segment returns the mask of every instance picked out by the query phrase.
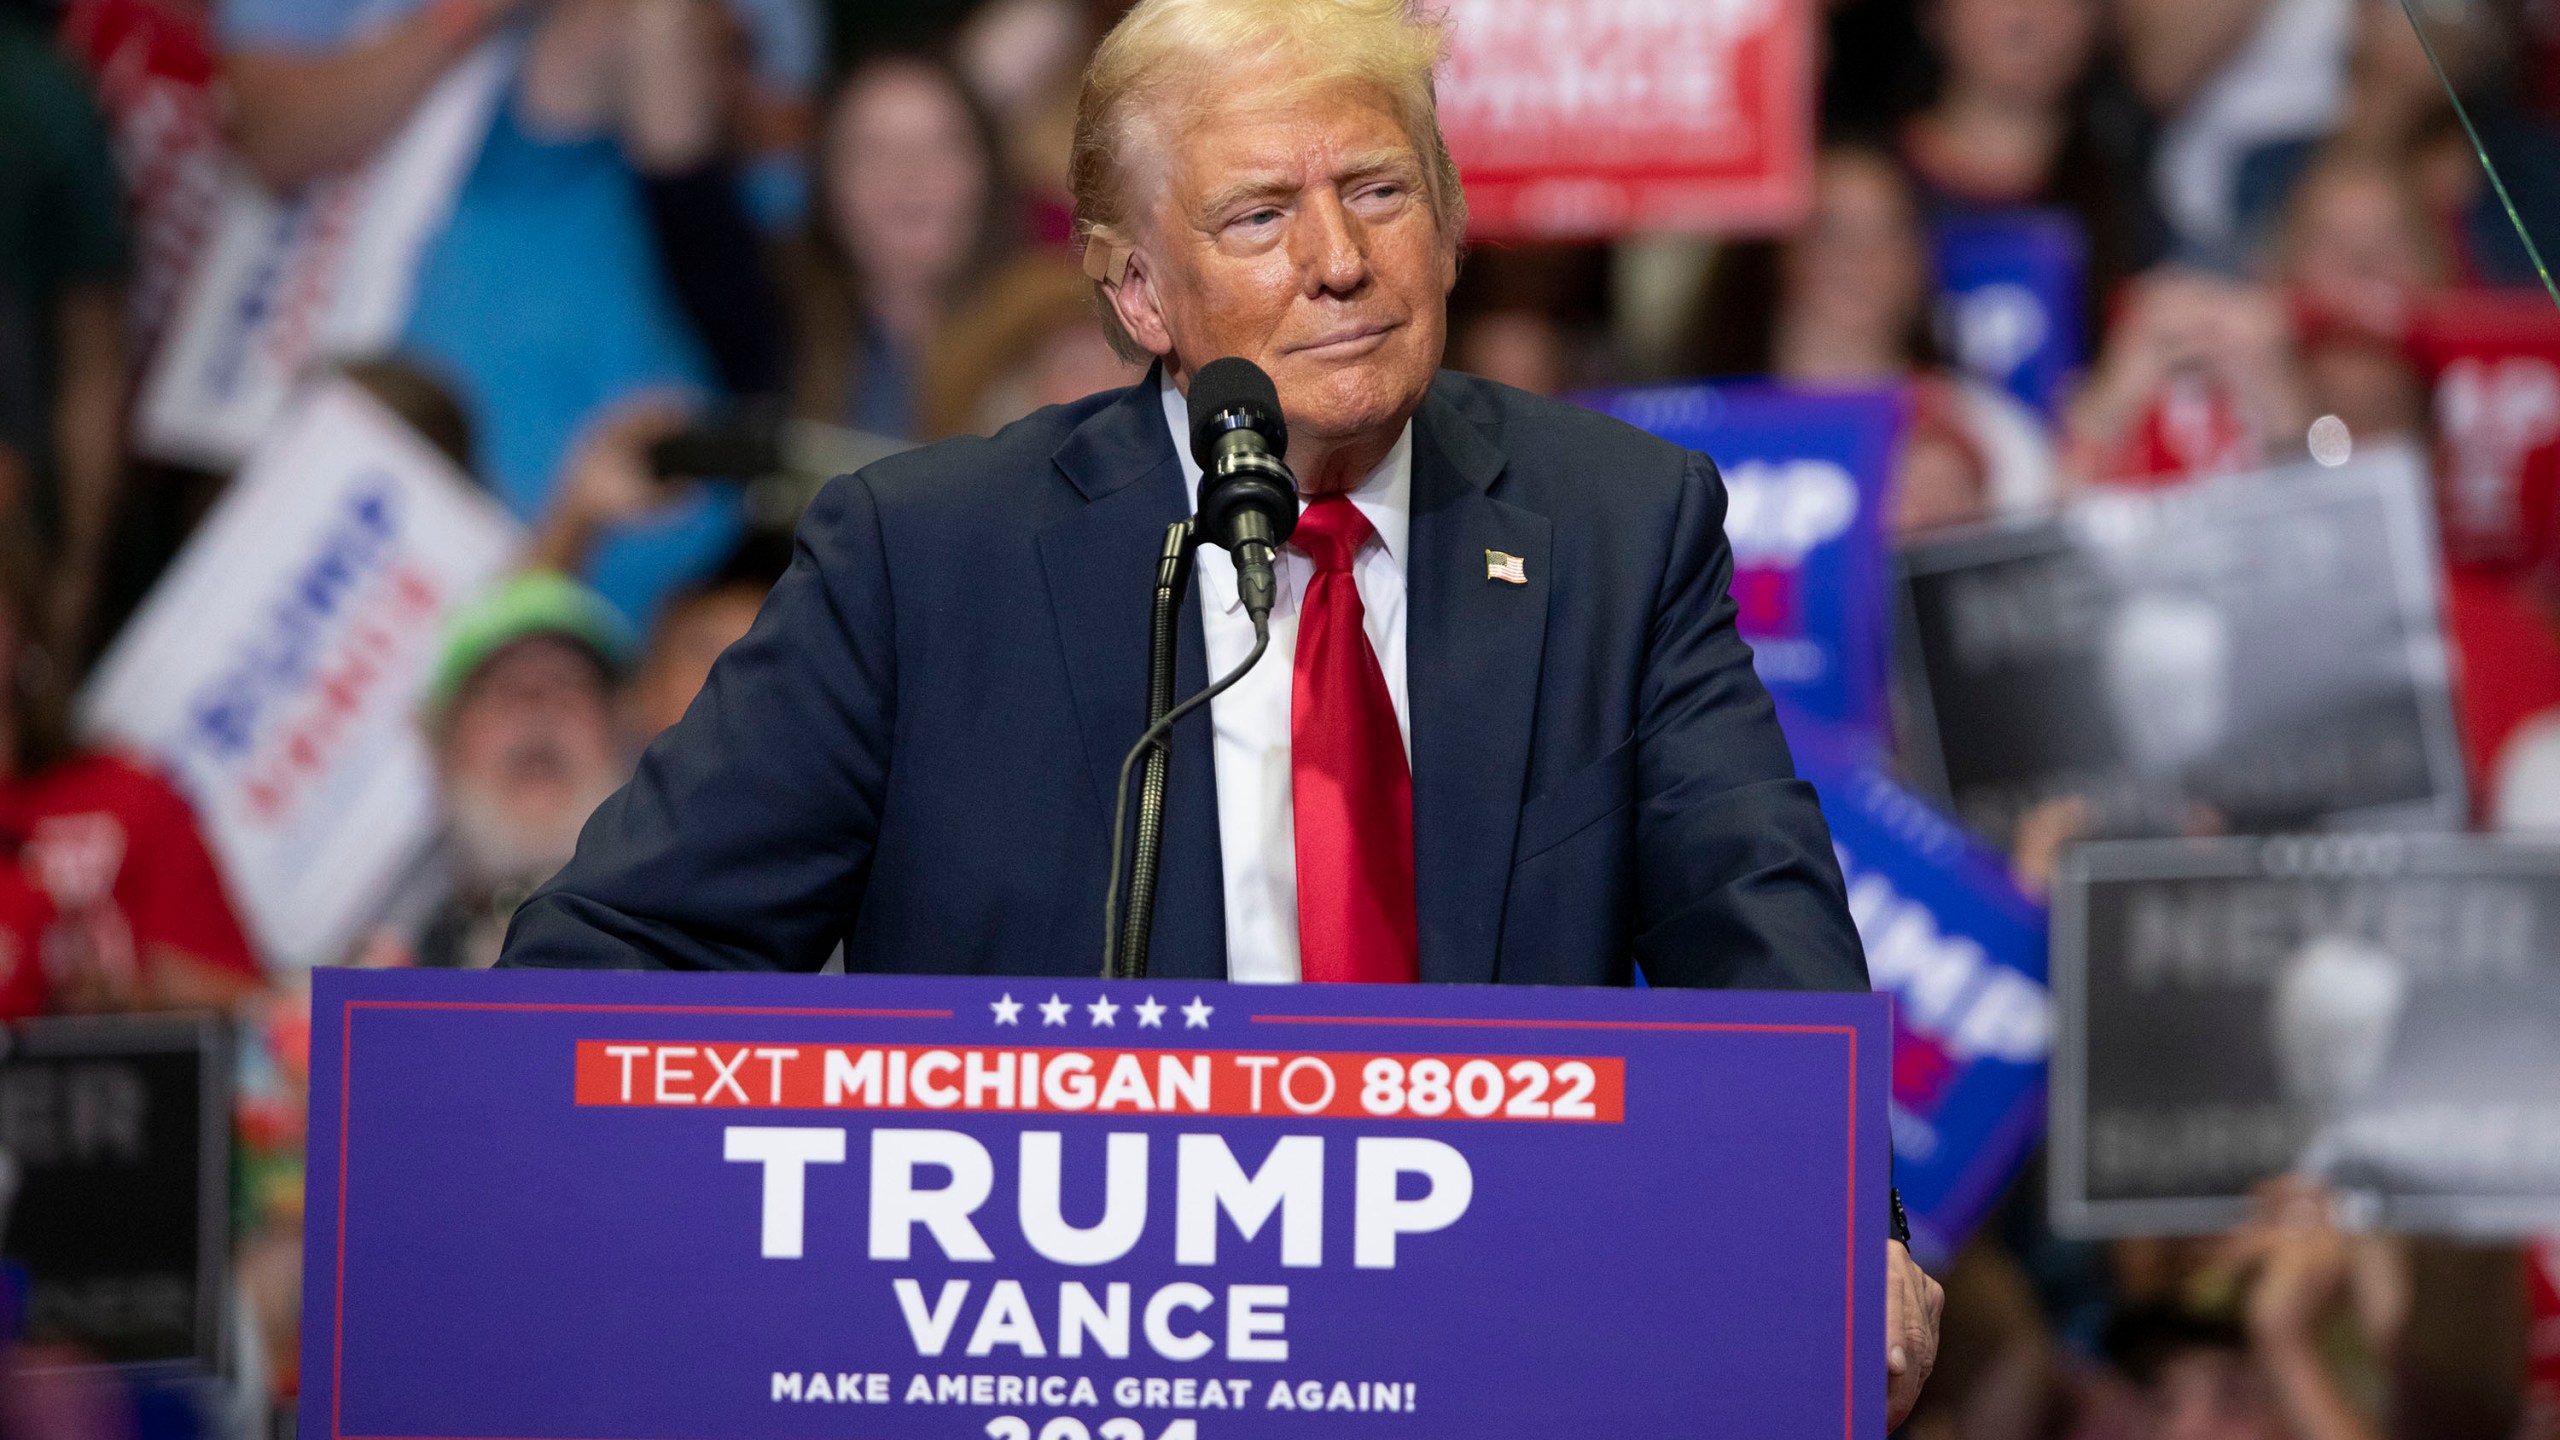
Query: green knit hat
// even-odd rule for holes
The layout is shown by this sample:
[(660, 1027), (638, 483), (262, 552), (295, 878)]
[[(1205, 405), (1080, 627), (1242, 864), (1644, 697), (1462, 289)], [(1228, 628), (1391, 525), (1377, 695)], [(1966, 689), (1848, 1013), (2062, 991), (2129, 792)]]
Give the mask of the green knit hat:
[(470, 678), (497, 653), (519, 641), (540, 636), (560, 637), (584, 646), (596, 656), (611, 677), (619, 678), (631, 661), (636, 646), (628, 624), (608, 602), (587, 587), (554, 571), (536, 570), (513, 575), (490, 592), (456, 611), (446, 627), (443, 646), (423, 706), (430, 723), (441, 720)]

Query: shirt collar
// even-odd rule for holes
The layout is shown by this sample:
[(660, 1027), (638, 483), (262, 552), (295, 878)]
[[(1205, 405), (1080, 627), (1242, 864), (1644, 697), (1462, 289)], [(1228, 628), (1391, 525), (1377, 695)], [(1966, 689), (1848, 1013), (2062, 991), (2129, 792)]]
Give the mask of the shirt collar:
[[(1386, 555), (1400, 576), (1404, 571), (1410, 523), (1413, 424), (1408, 419), (1393, 447), (1377, 466), (1348, 492), (1348, 498), (1370, 521)], [(1191, 503), (1196, 514), (1202, 470), (1190, 452), (1188, 401), (1168, 376), (1159, 382), (1163, 409)], [(1231, 567), (1203, 567), (1204, 583), (1211, 587), (1207, 598), (1230, 611), (1240, 606)]]

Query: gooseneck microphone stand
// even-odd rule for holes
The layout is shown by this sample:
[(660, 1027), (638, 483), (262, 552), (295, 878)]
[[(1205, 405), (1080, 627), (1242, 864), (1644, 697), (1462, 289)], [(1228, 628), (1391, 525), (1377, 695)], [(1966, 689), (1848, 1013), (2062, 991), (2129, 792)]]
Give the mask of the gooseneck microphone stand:
[[(1123, 759), (1112, 804), (1109, 879), (1104, 910), (1104, 978), (1142, 978), (1146, 973), (1153, 911), (1160, 877), (1164, 801), (1171, 754), (1168, 739), (1175, 724), (1231, 688), (1268, 652), (1269, 618), (1277, 596), (1273, 553), (1294, 528), (1299, 511), (1295, 479), (1283, 461), (1288, 437), (1278, 394), (1269, 376), (1248, 360), (1229, 357), (1202, 366), (1188, 392), (1191, 448), (1201, 474), (1193, 518), (1170, 525), (1160, 551), (1151, 621), (1147, 728)], [(1181, 704), (1174, 704), (1178, 619), (1195, 547), (1204, 540), (1228, 549), (1237, 561), (1238, 593), (1256, 635), (1250, 653), (1233, 670)], [(1131, 774), (1143, 762), (1145, 766), (1135, 858), (1130, 857), (1125, 827)], [(1121, 907), (1124, 864), (1133, 871), (1126, 914)]]
[[(1147, 749), (1140, 774), (1134, 854), (1131, 861), (1128, 906), (1122, 927), (1118, 963), (1110, 972), (1115, 978), (1140, 978), (1146, 974), (1160, 860), (1170, 743), (1161, 739)], [(1197, 541), (1193, 521), (1186, 519), (1169, 525), (1160, 555), (1151, 618), (1147, 721), (1152, 731), (1173, 707), (1176, 678), (1177, 624)]]
[[(1158, 748), (1177, 722), (1203, 707), (1237, 683), (1268, 652), (1269, 628), (1267, 613), (1255, 613), (1253, 617), (1255, 641), (1247, 656), (1229, 673), (1153, 721), (1127, 754), (1121, 767), (1113, 807), (1112, 856), (1104, 919), (1105, 938), (1102, 974), (1105, 978), (1142, 979), (1145, 973), (1143, 953), (1133, 969), (1121, 947), (1120, 897), (1127, 850), (1125, 826), (1130, 779), (1142, 758)], [(1171, 630), (1164, 631), (1167, 654), (1171, 653)], [(1134, 913), (1130, 917), (1142, 927), (1147, 924)]]

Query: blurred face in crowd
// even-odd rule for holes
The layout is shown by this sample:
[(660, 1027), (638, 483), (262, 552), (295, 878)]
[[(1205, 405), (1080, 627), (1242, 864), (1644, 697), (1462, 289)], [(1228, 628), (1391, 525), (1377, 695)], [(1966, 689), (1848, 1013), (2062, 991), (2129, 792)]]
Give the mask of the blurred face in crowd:
[(2218, 1349), (2195, 1349), (2173, 1357), (2162, 1366), (2152, 1392), (2154, 1422), (2147, 1440), (2285, 1440), (2286, 1430), (2273, 1409), (2261, 1378), (2243, 1353)]
[(1837, 151), (1824, 155), (1817, 168), (1814, 212), (1805, 227), (1786, 244), (1782, 264), (1782, 328), (1821, 337), (1825, 348), (1858, 349), (1899, 353), (1925, 302), (1928, 275), (1914, 203), (1900, 175), (1882, 157), (1859, 151)]
[(991, 162), (964, 99), (947, 76), (927, 65), (892, 61), (860, 70), (846, 85), (831, 116), (827, 142), (828, 221), (837, 242), (872, 283), (934, 286), (947, 283), (965, 267), (975, 246), (993, 178)]
[[(1144, 348), (1166, 357), (1178, 385), (1209, 360), (1238, 355), (1257, 363), (1275, 381), (1291, 431), (1294, 463), (1302, 436), (1328, 448), (1392, 437), (1421, 401), (1446, 347), (1446, 297), (1457, 275), (1454, 237), (1443, 234), (1428, 195), (1428, 161), (1378, 92), (1363, 84), (1291, 85), (1285, 73), (1238, 77), (1189, 105), (1158, 112), (1155, 138), (1132, 163), (1138, 248), (1126, 276), (1110, 292), (1123, 324)], [(1327, 476), (1300, 462), (1299, 479), (1308, 490), (1348, 488), (1360, 475)]]
[(2423, 420), (2424, 388), (2401, 343), (2414, 307), (2436, 281), (2436, 262), (2414, 190), (2403, 173), (2385, 165), (2345, 161), (2322, 165), (2303, 178), (2290, 205), (2281, 253), (2283, 277), (2306, 324), (2300, 361), (2316, 409), (2339, 416), (2358, 440), (2413, 432)]
[(756, 586), (729, 586), (689, 597), (671, 605), (661, 618), (627, 695), (635, 738), (645, 742), (680, 720), (706, 681), (714, 663), (726, 649), (746, 634), (760, 610), (764, 595)]
[(1077, 83), (1094, 40), (1085, 0), (996, 0), (976, 10), (954, 38), (955, 61), (975, 94), (981, 97), (997, 119), (1010, 176), (1038, 194), (1055, 196), (1063, 190), (1071, 164)]
[(2348, 324), (2377, 337), (2396, 337), (2404, 328), (2412, 302), (2432, 283), (2434, 264), (2414, 194), (2394, 172), (2380, 165), (2338, 164), (2317, 169), (2303, 181), (2292, 202), (2285, 243), (2285, 275), (2300, 303), (2321, 318)]
[(627, 770), (624, 746), (615, 725), (607, 676), (598, 660), (582, 646), (565, 639), (537, 636), (509, 644), (481, 665), (453, 702), (440, 737), (439, 762), (448, 823), (466, 869), (481, 881), (547, 875), (569, 859), (587, 815), (622, 783)]
[(1079, 0), (995, 0), (976, 11), (960, 30), (955, 45), (958, 63), (974, 87), (1000, 115), (1010, 117), (1040, 101), (1061, 75), (1070, 75), (1080, 68), (1090, 40)]
[(1941, 0), (1937, 15), (1938, 46), (1948, 68), (1950, 88), (1964, 90), (1980, 98), (2015, 105), (2048, 106), (2059, 102), (2079, 79), (2088, 62), (2096, 34), (2097, 16), (2093, 0)]

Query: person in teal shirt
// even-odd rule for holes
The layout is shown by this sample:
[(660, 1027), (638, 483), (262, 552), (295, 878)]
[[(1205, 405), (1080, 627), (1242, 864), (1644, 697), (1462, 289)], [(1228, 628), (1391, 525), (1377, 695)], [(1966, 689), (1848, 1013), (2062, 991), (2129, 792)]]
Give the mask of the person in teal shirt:
[[(233, 141), (255, 171), (281, 191), (360, 163), (393, 134), (454, 64), (492, 39), (510, 48), (511, 79), (442, 230), (423, 255), (401, 349), (445, 374), (470, 410), (481, 438), (480, 471), (513, 509), (530, 519), (547, 508), (562, 458), (604, 408), (644, 390), (706, 388), (710, 367), (664, 275), (647, 222), (635, 160), (645, 163), (652, 136), (689, 122), (667, 107), (713, 103), (714, 86), (692, 99), (647, 67), (701, 64), (681, 48), (705, 43), (701, 30), (659, 13), (680, 0), (221, 0), (217, 22), (234, 99)], [(598, 551), (590, 579), (622, 610), (643, 622), (666, 591), (716, 564), (740, 532), (739, 498), (716, 486), (620, 530)]]

